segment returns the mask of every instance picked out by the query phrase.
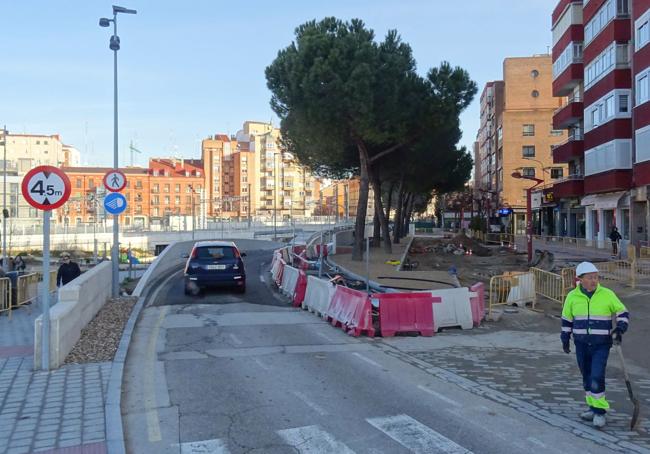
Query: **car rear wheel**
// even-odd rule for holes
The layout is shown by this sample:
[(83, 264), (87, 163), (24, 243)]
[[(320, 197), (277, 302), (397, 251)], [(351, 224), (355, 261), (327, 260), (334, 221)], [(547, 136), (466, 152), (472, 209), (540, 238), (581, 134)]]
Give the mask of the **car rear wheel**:
[(197, 296), (200, 292), (200, 287), (191, 281), (189, 284), (185, 285), (184, 290), (185, 295), (192, 296)]
[(242, 294), (246, 293), (246, 286), (244, 285), (245, 286), (238, 287), (237, 290), (238, 293)]

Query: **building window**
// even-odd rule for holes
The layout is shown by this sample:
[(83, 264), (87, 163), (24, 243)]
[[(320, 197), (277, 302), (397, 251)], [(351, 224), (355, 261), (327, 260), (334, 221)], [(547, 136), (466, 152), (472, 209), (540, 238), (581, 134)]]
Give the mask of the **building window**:
[(534, 136), (535, 134), (535, 125), (533, 124), (524, 124), (523, 127), (523, 136)]
[(186, 204), (192, 204), (192, 196), (186, 196)]
[(522, 168), (522, 175), (523, 177), (534, 178), (535, 176), (535, 168), (531, 167), (526, 167)]
[(181, 186), (180, 184), (176, 184), (175, 187), (175, 191), (176, 193), (180, 193), (181, 191)]
[(158, 217), (160, 212), (158, 207), (154, 207), (153, 210), (153, 215), (157, 217), (157, 215)]
[(165, 193), (169, 193), (170, 191), (170, 186), (169, 184), (165, 184), (164, 187), (164, 191)]
[(650, 28), (648, 18), (646, 17), (644, 22), (642, 22), (640, 26), (637, 26), (637, 30), (636, 51), (643, 47), (650, 42)]
[(175, 196), (175, 204), (180, 205), (181, 201), (181, 197), (179, 196)]
[(648, 84), (650, 79), (649, 75), (650, 71), (648, 69), (642, 73), (636, 76), (636, 91), (637, 105), (642, 104), (650, 100), (649, 95), (650, 90)]
[(619, 95), (619, 112), (621, 113), (625, 113), (629, 112), (629, 96), (627, 95)]
[(564, 132), (563, 130), (559, 130), (553, 129), (553, 126), (551, 125), (550, 135), (556, 137), (562, 136)]
[(143, 185), (142, 187), (142, 180), (136, 180), (136, 189), (142, 189)]
[(535, 98), (539, 97), (539, 93), (540, 94), (538, 90), (533, 90), (531, 94), (532, 97)]
[(585, 44), (589, 43), (606, 27), (609, 22), (617, 16), (629, 15), (629, 5), (628, 0), (607, 0), (601, 7), (591, 20), (585, 25), (584, 32)]
[(90, 178), (88, 181), (88, 185), (91, 189), (95, 187), (94, 185), (94, 181), (93, 178)]
[(525, 158), (535, 157), (535, 146), (523, 146), (522, 149), (522, 156)]
[(156, 183), (154, 185), (153, 183), (152, 192), (155, 193), (159, 193), (159, 185), (160, 184)]
[(76, 188), (82, 188), (82, 180), (81, 178), (77, 178), (76, 181)]
[(142, 199), (142, 195), (141, 193), (137, 193), (136, 196), (135, 200), (136, 202), (140, 202), (144, 199)]
[(136, 211), (135, 209), (136, 214), (142, 214), (142, 206), (140, 205), (136, 205)]
[(551, 171), (551, 177), (552, 179), (556, 179), (563, 178), (563, 169), (561, 168), (552, 168)]
[(170, 203), (170, 198), (169, 196), (165, 196), (164, 199), (164, 203), (165, 205), (169, 205)]

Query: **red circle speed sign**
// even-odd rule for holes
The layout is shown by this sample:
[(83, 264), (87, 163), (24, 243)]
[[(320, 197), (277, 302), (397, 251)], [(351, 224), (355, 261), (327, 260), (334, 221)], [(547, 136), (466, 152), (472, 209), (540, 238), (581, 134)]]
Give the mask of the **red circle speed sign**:
[(66, 174), (60, 169), (52, 166), (38, 166), (27, 173), (23, 179), (22, 184), (22, 193), (27, 202), (35, 208), (46, 211), (55, 209), (63, 205), (70, 198), (71, 188), (70, 181)]

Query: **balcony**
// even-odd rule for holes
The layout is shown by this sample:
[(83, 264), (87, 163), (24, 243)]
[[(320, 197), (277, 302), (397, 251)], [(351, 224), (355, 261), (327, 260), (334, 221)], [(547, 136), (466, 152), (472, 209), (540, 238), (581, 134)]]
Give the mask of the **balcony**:
[(564, 179), (558, 181), (553, 184), (552, 190), (554, 199), (557, 200), (567, 198), (579, 197), (584, 195), (584, 179), (582, 175), (572, 175)]
[(552, 148), (553, 162), (557, 164), (562, 163), (567, 163), (572, 160), (584, 156), (584, 148), (583, 135), (581, 131), (573, 131), (569, 133), (569, 138), (564, 142)]
[(571, 94), (575, 87), (579, 85), (584, 80), (584, 67), (582, 62), (582, 58), (574, 58), (571, 64), (560, 73), (553, 81), (553, 96), (558, 97), (567, 96)]
[(573, 96), (568, 99), (567, 104), (557, 109), (554, 114), (553, 119), (553, 129), (557, 130), (564, 129), (580, 121), (584, 115), (584, 106), (582, 98), (578, 96)]
[(632, 169), (615, 169), (609, 171), (587, 176), (585, 178), (585, 192), (591, 194), (618, 191), (624, 191), (630, 189), (632, 186)]

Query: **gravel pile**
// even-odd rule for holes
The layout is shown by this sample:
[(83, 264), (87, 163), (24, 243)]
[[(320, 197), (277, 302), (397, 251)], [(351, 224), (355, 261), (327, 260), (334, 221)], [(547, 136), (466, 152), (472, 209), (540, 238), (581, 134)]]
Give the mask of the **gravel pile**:
[(137, 301), (137, 297), (127, 297), (108, 300), (104, 306), (86, 328), (82, 330), (80, 339), (66, 358), (64, 363), (84, 363), (112, 361), (121, 339), (124, 327), (130, 316), (133, 308)]

